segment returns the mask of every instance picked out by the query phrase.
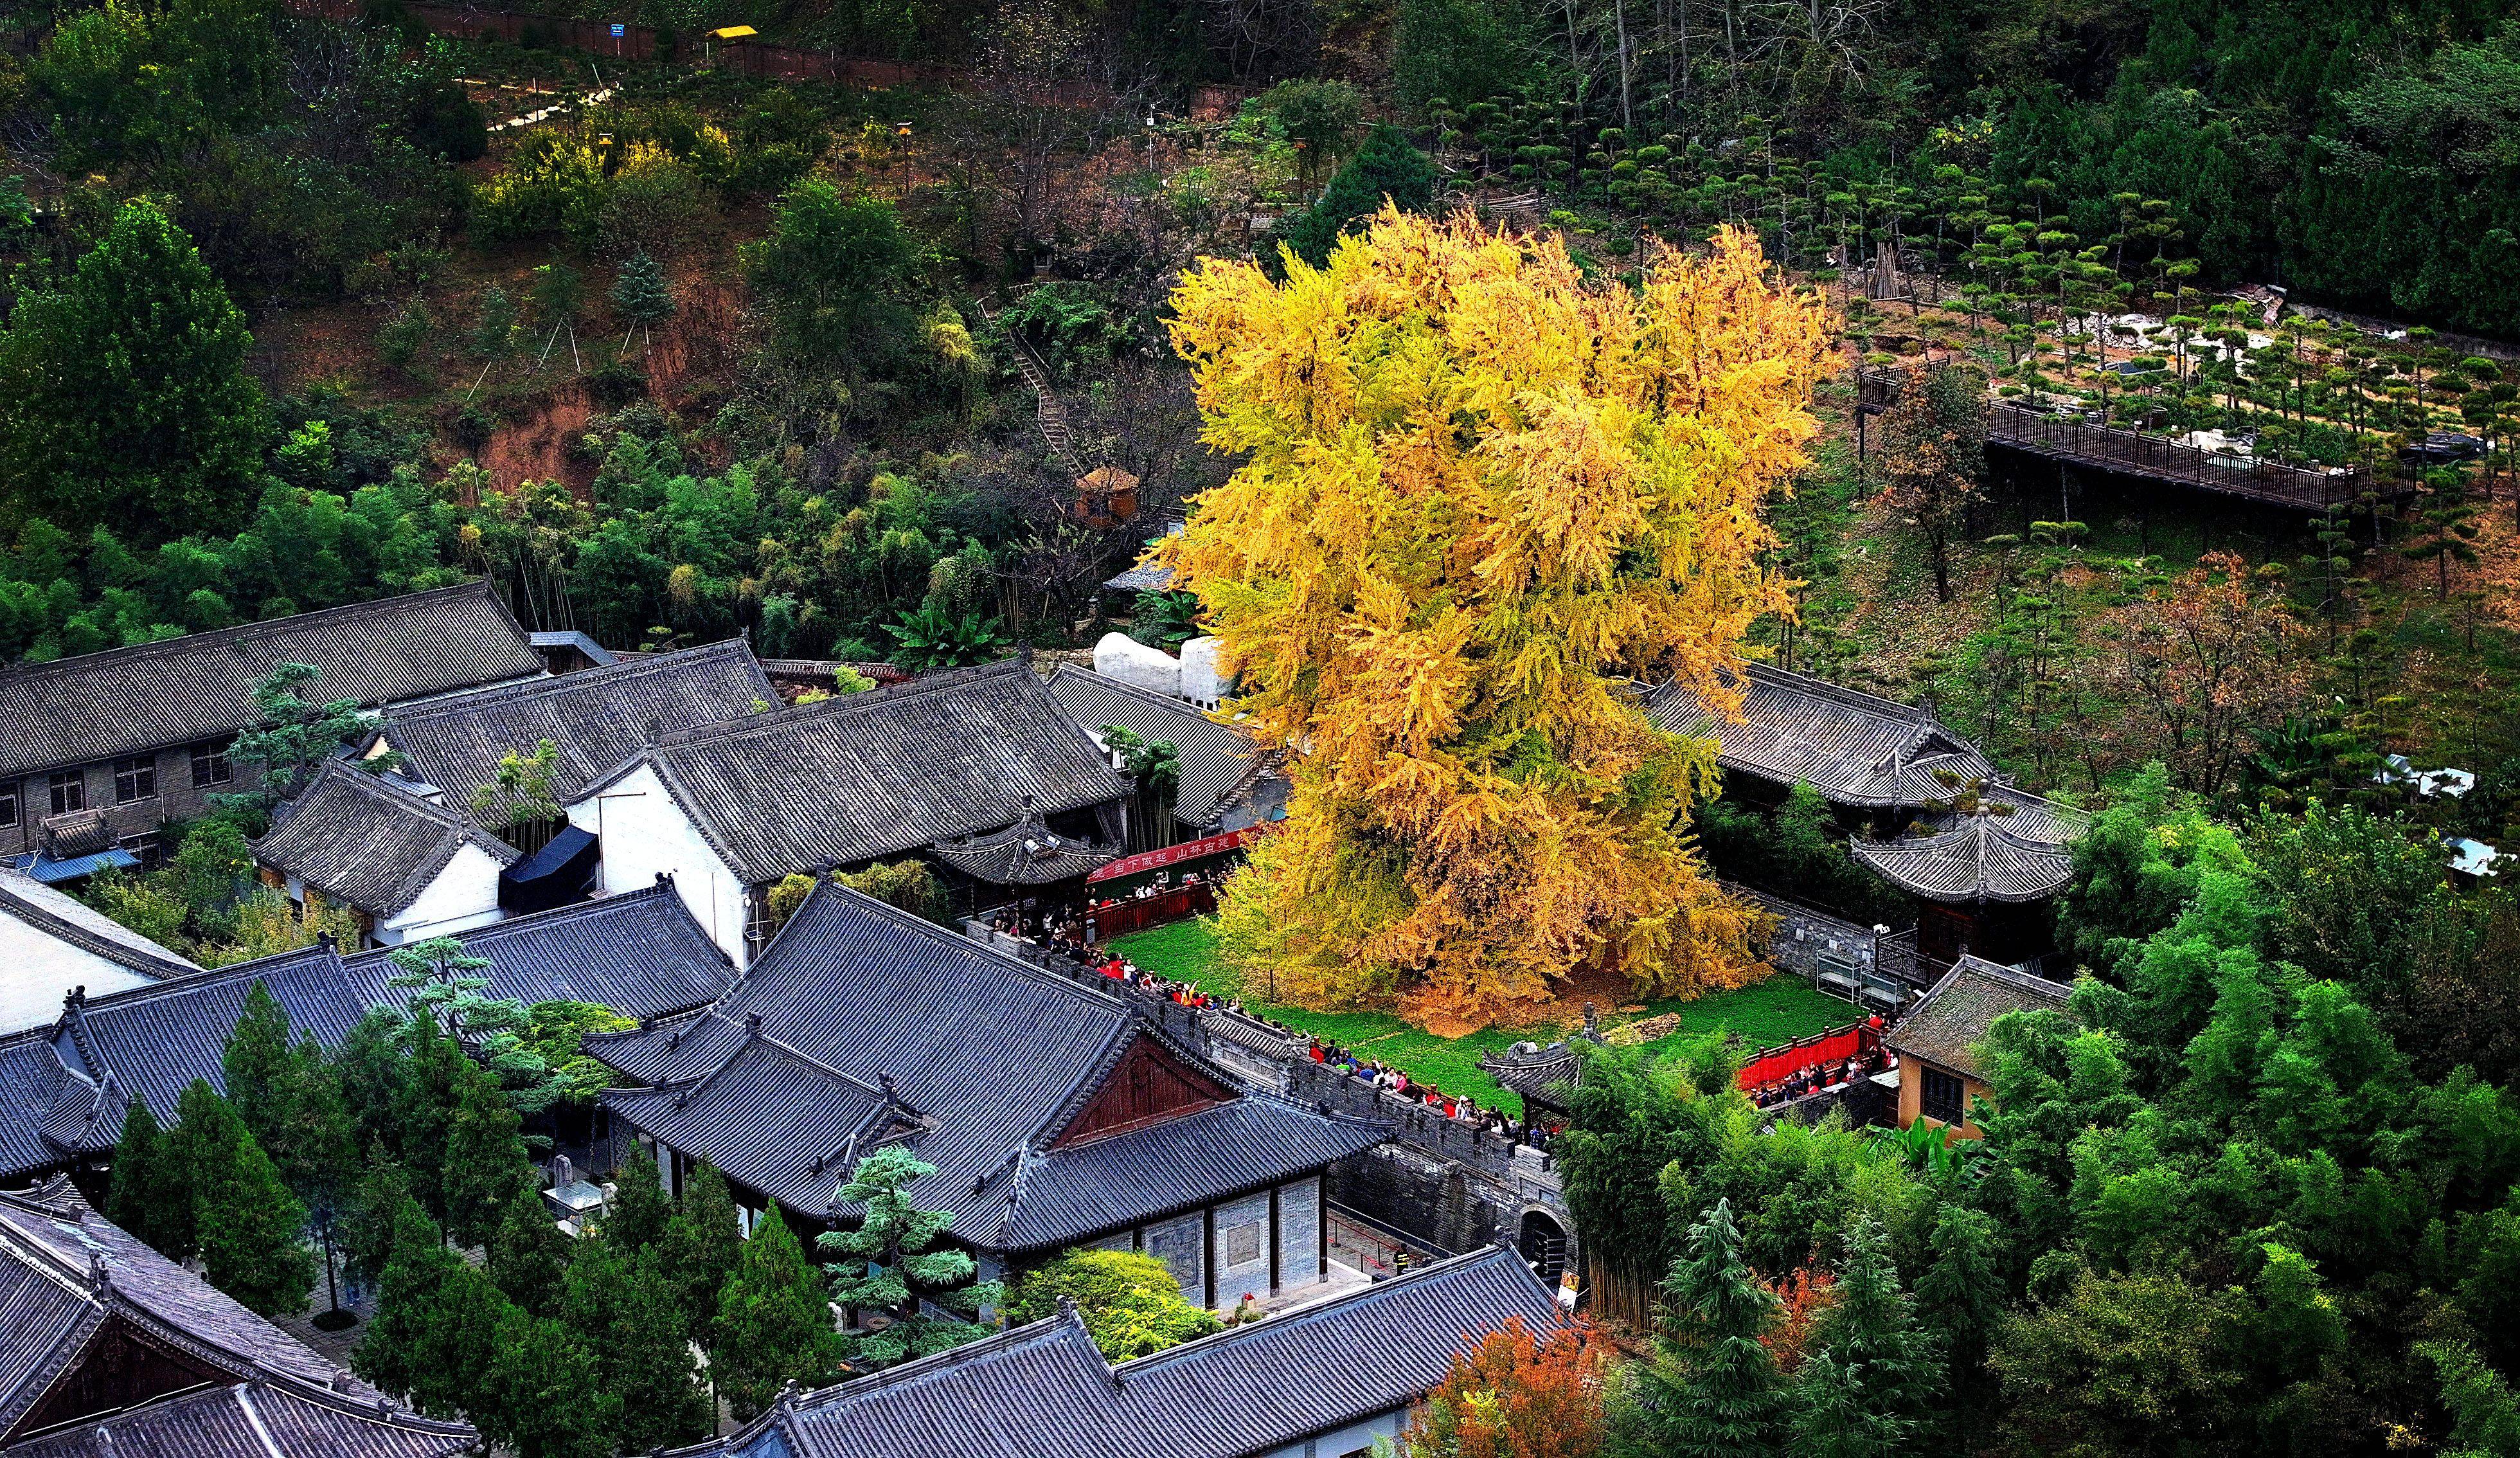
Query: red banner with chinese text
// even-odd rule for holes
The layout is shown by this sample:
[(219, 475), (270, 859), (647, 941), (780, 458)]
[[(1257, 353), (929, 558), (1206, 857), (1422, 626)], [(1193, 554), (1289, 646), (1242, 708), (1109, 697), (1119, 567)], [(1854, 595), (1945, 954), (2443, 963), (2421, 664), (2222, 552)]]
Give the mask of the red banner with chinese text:
[(1265, 824), (1249, 827), (1125, 857), (1113, 861), (1089, 874), (1085, 880), (1090, 884), (1142, 873), (1184, 862), (1231, 852), (1250, 843), (1266, 831)]

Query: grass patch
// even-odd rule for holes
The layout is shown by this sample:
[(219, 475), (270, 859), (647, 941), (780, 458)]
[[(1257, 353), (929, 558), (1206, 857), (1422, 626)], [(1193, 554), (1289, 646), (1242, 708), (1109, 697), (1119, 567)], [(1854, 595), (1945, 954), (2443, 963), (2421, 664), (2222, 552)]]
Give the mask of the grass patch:
[[(1216, 954), (1213, 922), (1201, 918), (1115, 937), (1108, 948), (1140, 967), (1171, 980), (1191, 981), (1219, 999), (1239, 997), (1247, 1008), (1321, 1039), (1345, 1045), (1363, 1057), (1379, 1060), (1450, 1094), (1473, 1096), (1483, 1107), (1501, 1102), (1520, 1106), (1476, 1066), (1480, 1057), (1527, 1038), (1547, 1041), (1558, 1034), (1553, 1030), (1489, 1028), (1462, 1038), (1441, 1038), (1388, 1012), (1323, 1012), (1267, 1002), (1265, 984), (1253, 987)], [(1646, 1046), (1657, 1049), (1709, 1029), (1733, 1032), (1755, 1046), (1775, 1046), (1862, 1017), (1855, 1005), (1818, 992), (1796, 978), (1780, 976), (1758, 985), (1686, 1000), (1669, 998), (1647, 1004), (1645, 1016), (1679, 1012), (1682, 1029)]]

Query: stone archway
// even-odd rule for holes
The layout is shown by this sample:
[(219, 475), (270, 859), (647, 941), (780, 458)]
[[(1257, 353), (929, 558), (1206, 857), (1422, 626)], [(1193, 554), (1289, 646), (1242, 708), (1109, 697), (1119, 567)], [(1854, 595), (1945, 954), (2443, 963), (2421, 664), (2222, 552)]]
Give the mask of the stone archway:
[(1566, 1266), (1568, 1236), (1565, 1226), (1555, 1214), (1544, 1208), (1535, 1207), (1525, 1211), (1522, 1217), (1517, 1248), (1523, 1259), (1534, 1267), (1543, 1284), (1557, 1285)]

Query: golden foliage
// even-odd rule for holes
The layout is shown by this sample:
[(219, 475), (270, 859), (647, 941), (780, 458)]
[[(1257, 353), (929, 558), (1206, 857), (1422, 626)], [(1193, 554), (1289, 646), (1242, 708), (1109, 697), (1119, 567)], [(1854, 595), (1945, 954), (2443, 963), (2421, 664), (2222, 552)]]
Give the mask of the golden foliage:
[(1552, 1001), (1558, 981), (1587, 965), (1615, 969), (1647, 993), (1739, 984), (1758, 971), (1749, 943), (1758, 916), (1717, 891), (1685, 837), (1690, 803), (1715, 791), (1713, 745), (1661, 734), (1642, 714), (1633, 682), (1679, 678), (1717, 702), (1749, 623), (1789, 605), (1758, 555), (1774, 541), (1758, 509), (1799, 464), (1815, 426), (1805, 406), (1826, 348), (1822, 309), (1775, 287), (1750, 237), (1727, 231), (1705, 256), (1666, 253), (1637, 289), (1586, 283), (1561, 245), (1387, 211), (1317, 270), (1290, 258), (1282, 284), (1249, 264), (1208, 259), (1176, 290), (1173, 342), (1191, 363), (1210, 447), (1247, 460), (1161, 550), (1250, 690), (1236, 706), (1266, 741), (1296, 749), (1289, 821), (1228, 888), (1223, 919), (1228, 951), (1308, 1001), (1351, 1001), (1396, 993), (1411, 1016), (1491, 1021)]

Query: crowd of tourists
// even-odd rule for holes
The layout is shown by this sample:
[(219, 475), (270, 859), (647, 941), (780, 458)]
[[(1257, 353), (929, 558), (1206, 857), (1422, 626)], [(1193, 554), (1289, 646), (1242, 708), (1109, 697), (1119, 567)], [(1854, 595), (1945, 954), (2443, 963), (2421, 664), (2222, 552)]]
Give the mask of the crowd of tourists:
[(1428, 1111), (1502, 1138), (1516, 1139), (1534, 1148), (1545, 1148), (1546, 1133), (1535, 1126), (1521, 1129), (1501, 1106), (1481, 1107), (1473, 1097), (1450, 1095), (1431, 1084), (1413, 1079), (1406, 1071), (1374, 1060), (1362, 1059), (1339, 1045), (1312, 1039), (1307, 1053), (1313, 1062), (1367, 1082), (1395, 1099), (1422, 1104)]

